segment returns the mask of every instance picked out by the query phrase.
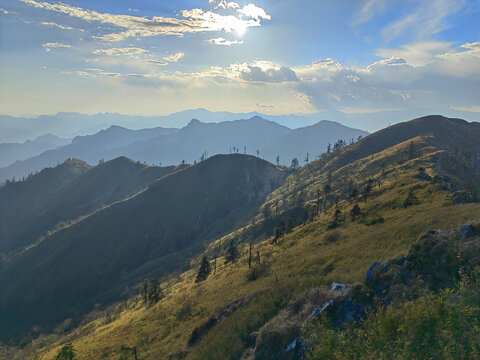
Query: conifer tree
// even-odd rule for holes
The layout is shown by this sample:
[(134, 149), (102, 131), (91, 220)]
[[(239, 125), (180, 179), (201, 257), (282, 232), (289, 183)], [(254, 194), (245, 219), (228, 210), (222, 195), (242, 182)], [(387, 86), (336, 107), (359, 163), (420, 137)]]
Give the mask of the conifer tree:
[(238, 257), (239, 257), (239, 253), (237, 248), (233, 240), (232, 239), (227, 250), (227, 253), (225, 257), (225, 264), (229, 263), (230, 262), (235, 263)]
[(208, 260), (207, 256), (203, 256), (201, 263), (200, 268), (195, 281), (198, 283), (199, 282), (206, 280), (211, 271), (210, 264)]

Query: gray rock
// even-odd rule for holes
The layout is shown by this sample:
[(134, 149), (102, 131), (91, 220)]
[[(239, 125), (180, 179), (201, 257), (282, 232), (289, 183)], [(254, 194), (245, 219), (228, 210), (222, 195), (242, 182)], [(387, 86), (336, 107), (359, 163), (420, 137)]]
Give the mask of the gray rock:
[(334, 291), (342, 291), (348, 287), (344, 284), (333, 282), (332, 282), (331, 286), (331, 290)]
[(328, 308), (334, 304), (334, 299), (330, 300), (321, 305), (317, 305), (312, 312), (310, 316), (314, 317), (320, 314)]
[(366, 283), (370, 282), (373, 278), (374, 274), (376, 268), (381, 265), (380, 263), (375, 261), (368, 269), (366, 275)]
[(297, 345), (298, 338), (295, 338), (294, 340), (287, 345), (285, 351), (288, 352), (289, 352), (295, 349)]
[(475, 234), (475, 230), (473, 226), (470, 224), (464, 224), (461, 228), (460, 233), (462, 236), (463, 237), (467, 237), (471, 236)]

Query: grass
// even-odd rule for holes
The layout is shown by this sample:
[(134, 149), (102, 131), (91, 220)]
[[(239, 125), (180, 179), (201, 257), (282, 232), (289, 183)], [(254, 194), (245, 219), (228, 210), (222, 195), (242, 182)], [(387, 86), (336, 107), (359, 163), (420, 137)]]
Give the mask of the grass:
[[(263, 290), (251, 303), (215, 325), (187, 355), (187, 359), (239, 359), (250, 340), (250, 334), (257, 330), (279, 311), (297, 294), (312, 287), (337, 282), (352, 283), (363, 282), (367, 268), (375, 261), (384, 262), (393, 257), (404, 254), (420, 235), (429, 229), (450, 229), (478, 216), (480, 205), (454, 205), (446, 200), (448, 192), (443, 185), (418, 180), (417, 173), (420, 166), (434, 176), (434, 151), (423, 139), (415, 139), (416, 159), (395, 163), (392, 159), (400, 152), (408, 152), (409, 142), (402, 143), (372, 156), (368, 156), (345, 166), (337, 167), (335, 158), (321, 160), (322, 164), (313, 163), (292, 174), (283, 185), (267, 199), (266, 206), (279, 207), (279, 214), (302, 193), (306, 207), (315, 202), (316, 192), (325, 182), (331, 170), (333, 193), (340, 195), (347, 187), (349, 178), (360, 188), (364, 183), (362, 179), (373, 178), (380, 181), (366, 201), (357, 199), (362, 211), (362, 218), (352, 222), (347, 215), (336, 231), (335, 241), (328, 241), (327, 226), (332, 219), (334, 207), (314, 217), (313, 221), (298, 226), (291, 232), (281, 237), (278, 244), (272, 244), (269, 237), (254, 245), (254, 253), (260, 252), (262, 262), (268, 266), (268, 270), (256, 280), (248, 281), (248, 246), (241, 245), (241, 257), (237, 263), (225, 265), (221, 256), (217, 260), (217, 272), (199, 285), (195, 283), (196, 267), (163, 284), (165, 296), (156, 306), (144, 307), (139, 297), (135, 297), (104, 312), (92, 314), (91, 319), (71, 332), (60, 336), (44, 336), (25, 349), (23, 353), (35, 350), (43, 355), (42, 359), (53, 359), (63, 344), (71, 341), (80, 359), (119, 358), (121, 346), (137, 346), (140, 358), (167, 358), (184, 350), (192, 330), (226, 305), (238, 299)], [(241, 237), (242, 230), (238, 230), (212, 243), (207, 251), (210, 255), (232, 239)], [(341, 198), (336, 206), (346, 215), (355, 203)], [(404, 199), (413, 191), (419, 203), (405, 208)], [(374, 226), (364, 226), (367, 219), (385, 219)], [(255, 219), (257, 223), (263, 221), (260, 213)], [(388, 162), (394, 165), (383, 167)]]

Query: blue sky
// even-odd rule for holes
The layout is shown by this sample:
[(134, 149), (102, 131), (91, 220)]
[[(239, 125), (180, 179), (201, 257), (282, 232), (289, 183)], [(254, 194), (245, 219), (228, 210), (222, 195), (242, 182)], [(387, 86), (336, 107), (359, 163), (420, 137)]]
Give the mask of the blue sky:
[(0, 0), (0, 112), (9, 115), (50, 114), (62, 111), (75, 111), (84, 113), (115, 112), (127, 114), (158, 115), (202, 107), (214, 111), (248, 112), (255, 111), (273, 115), (329, 113), (359, 114), (401, 112), (411, 115), (431, 112), (477, 119), (480, 114), (480, 1), (454, 0), (409, 1), (383, 0), (295, 0), (202, 1), (42, 0)]

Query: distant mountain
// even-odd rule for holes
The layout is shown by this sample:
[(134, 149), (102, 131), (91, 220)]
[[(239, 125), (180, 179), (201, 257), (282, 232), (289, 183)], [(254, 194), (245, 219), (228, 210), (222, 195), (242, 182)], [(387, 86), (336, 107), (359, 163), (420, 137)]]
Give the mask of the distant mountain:
[(288, 173), (257, 157), (242, 155), (218, 155), (195, 165), (173, 173), (154, 182), (144, 191), (129, 199), (115, 203), (94, 213), (80, 221), (48, 235), (36, 245), (0, 263), (0, 286), (2, 293), (0, 299), (1, 337), (30, 329), (35, 324), (48, 327), (68, 317), (76, 318), (97, 303), (104, 303), (119, 296), (127, 286), (134, 285), (147, 276), (154, 274), (158, 276), (172, 270), (182, 268), (191, 255), (204, 247), (204, 242), (224, 233), (230, 232), (258, 210), (258, 205), (280, 184)]
[(341, 139), (348, 140), (367, 135), (363, 131), (349, 128), (334, 122), (322, 121), (312, 126), (294, 130), (257, 116), (245, 120), (228, 121), (217, 123), (205, 123), (195, 119), (182, 129), (167, 129), (161, 128), (137, 130), (130, 130), (117, 126), (113, 126), (94, 135), (88, 136), (76, 137), (71, 144), (58, 149), (52, 150), (27, 160), (15, 163), (0, 170), (0, 181), (14, 177), (18, 178), (46, 167), (54, 166), (70, 157), (78, 158), (95, 165), (102, 158), (107, 160), (122, 156), (150, 164), (175, 165), (185, 160), (188, 164), (199, 160), (204, 150), (210, 155), (238, 152), (257, 155), (257, 149), (260, 156), (271, 162), (275, 162), (277, 155), (280, 155), (280, 163), (288, 165), (295, 156), (302, 162), (308, 152), (311, 159), (325, 151), (328, 143)]
[(0, 143), (0, 168), (5, 167), (15, 162), (15, 161), (24, 160), (40, 154), (48, 150), (53, 149), (71, 142), (71, 139), (63, 139), (51, 134), (46, 134), (36, 138), (33, 140), (28, 140), (22, 143)]
[[(91, 164), (96, 164), (102, 159), (109, 160), (125, 154), (121, 152), (111, 152), (111, 148), (117, 148), (163, 135), (175, 133), (177, 129), (154, 128), (150, 129), (134, 130), (127, 129), (117, 126), (112, 126), (105, 130), (102, 130), (93, 135), (81, 136), (75, 137), (68, 145), (41, 153), (41, 154), (23, 161), (18, 161), (0, 170), (0, 182), (14, 177), (18, 179), (47, 167), (54, 167), (71, 157), (81, 159)], [(105, 155), (108, 152), (114, 155), (107, 158)]]
[(71, 159), (54, 168), (48, 168), (22, 182), (10, 183), (0, 188), (0, 252), (7, 253), (35, 243), (46, 232), (91, 212), (132, 195), (140, 191), (153, 181), (175, 171), (176, 167), (153, 167), (137, 163), (126, 158), (118, 158), (92, 167), (82, 161)]

